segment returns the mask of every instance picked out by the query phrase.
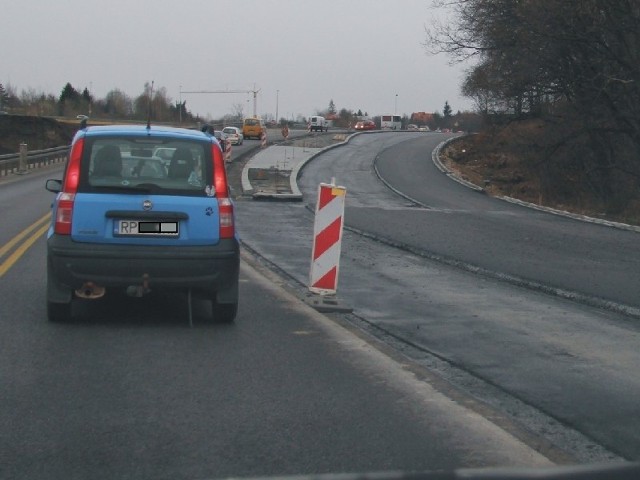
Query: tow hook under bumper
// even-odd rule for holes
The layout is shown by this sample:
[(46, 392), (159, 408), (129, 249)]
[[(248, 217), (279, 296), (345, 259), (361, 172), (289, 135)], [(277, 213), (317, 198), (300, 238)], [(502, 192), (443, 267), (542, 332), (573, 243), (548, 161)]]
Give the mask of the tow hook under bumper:
[(127, 287), (126, 291), (127, 295), (131, 297), (135, 297), (139, 298), (150, 292), (151, 290), (149, 287), (149, 275), (145, 273), (142, 277), (142, 285), (132, 285)]

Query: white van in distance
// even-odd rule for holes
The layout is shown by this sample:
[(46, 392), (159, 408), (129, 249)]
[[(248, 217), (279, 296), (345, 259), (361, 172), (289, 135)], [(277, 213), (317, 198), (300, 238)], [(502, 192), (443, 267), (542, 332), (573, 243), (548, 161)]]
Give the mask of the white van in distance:
[(328, 131), (328, 121), (324, 117), (320, 116), (313, 116), (310, 118), (309, 129), (311, 131)]

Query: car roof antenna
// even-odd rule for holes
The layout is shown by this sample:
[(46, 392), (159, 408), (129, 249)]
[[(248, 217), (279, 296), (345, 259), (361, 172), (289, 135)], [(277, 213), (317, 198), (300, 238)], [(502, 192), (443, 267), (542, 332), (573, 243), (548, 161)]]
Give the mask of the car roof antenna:
[(152, 109), (152, 104), (153, 94), (154, 82), (152, 79), (151, 86), (150, 93), (149, 93), (148, 108), (147, 127), (146, 125), (147, 130), (150, 130), (151, 124), (150, 126), (151, 121)]

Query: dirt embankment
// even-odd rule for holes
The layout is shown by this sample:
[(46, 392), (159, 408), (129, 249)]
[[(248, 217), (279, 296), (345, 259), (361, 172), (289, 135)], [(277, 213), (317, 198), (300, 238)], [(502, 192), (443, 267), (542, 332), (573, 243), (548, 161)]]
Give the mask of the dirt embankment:
[(471, 135), (452, 141), (442, 150), (440, 160), (447, 168), (465, 180), (484, 188), (487, 194), (495, 196), (507, 196), (538, 205), (610, 221), (640, 226), (640, 197), (632, 198), (625, 202), (622, 208), (617, 204), (596, 199), (571, 172), (552, 176), (539, 167), (540, 162), (531, 161), (536, 155), (526, 151), (514, 152), (513, 148), (505, 148), (506, 142), (500, 139), (491, 139), (486, 135)]
[(54, 119), (42, 117), (15, 115), (0, 115), (0, 154), (9, 154), (19, 152), (20, 144), (25, 142), (30, 150), (38, 150), (67, 145), (70, 143), (74, 134), (78, 128), (78, 124), (71, 124), (61, 123)]

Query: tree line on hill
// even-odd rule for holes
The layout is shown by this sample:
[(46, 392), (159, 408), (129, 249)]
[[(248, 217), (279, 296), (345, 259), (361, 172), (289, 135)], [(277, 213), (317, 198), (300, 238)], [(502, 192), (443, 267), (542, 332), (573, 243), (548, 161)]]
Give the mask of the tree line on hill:
[[(244, 115), (242, 105), (234, 105), (233, 111), (218, 119), (204, 119), (186, 109), (186, 100), (179, 102), (172, 101), (164, 87), (154, 89), (153, 84), (146, 83), (140, 96), (131, 97), (119, 89), (113, 89), (103, 98), (96, 98), (87, 88), (77, 89), (70, 83), (65, 84), (58, 96), (37, 92), (33, 89), (23, 90), (19, 96), (13, 86), (3, 86), (0, 82), (0, 111), (8, 110), (12, 113), (37, 116), (53, 116), (74, 117), (78, 115), (86, 115), (94, 119), (146, 121), (150, 107), (153, 121), (181, 123), (213, 122), (215, 124), (241, 124)], [(431, 129), (446, 128), (468, 131), (476, 130), (479, 126), (478, 116), (472, 112), (454, 112), (446, 100), (442, 112), (433, 112), (425, 119), (404, 114), (402, 119), (404, 129), (410, 123), (426, 125)], [(332, 98), (327, 108), (316, 113), (331, 120), (335, 127), (346, 128), (354, 126), (357, 121), (370, 118), (380, 125), (380, 116), (371, 116), (365, 111), (342, 108), (338, 110)], [(279, 118), (278, 125), (306, 124), (308, 120), (301, 115), (294, 119)], [(263, 118), (269, 123), (276, 123), (276, 119), (266, 113)]]
[(82, 90), (77, 89), (68, 82), (62, 89), (59, 96), (38, 92), (33, 89), (23, 90), (19, 96), (13, 87), (0, 85), (0, 111), (9, 111), (26, 115), (47, 116), (60, 116), (73, 117), (79, 115), (87, 115), (91, 118), (113, 120), (111, 119), (146, 120), (150, 107), (154, 121), (165, 122), (195, 122), (203, 120), (198, 116), (192, 114), (186, 107), (186, 100), (181, 102), (173, 102), (167, 94), (166, 88), (162, 87), (154, 89), (152, 84), (146, 83), (142, 93), (135, 97), (131, 97), (119, 89), (114, 89), (108, 92), (104, 98), (95, 98), (86, 87)]

